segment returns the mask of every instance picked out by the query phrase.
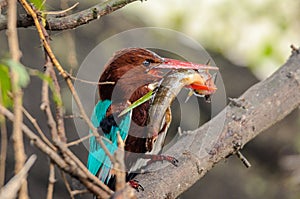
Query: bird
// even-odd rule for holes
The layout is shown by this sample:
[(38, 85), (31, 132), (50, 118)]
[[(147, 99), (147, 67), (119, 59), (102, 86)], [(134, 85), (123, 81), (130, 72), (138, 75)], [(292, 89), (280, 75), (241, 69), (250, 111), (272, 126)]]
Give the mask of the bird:
[[(113, 54), (112, 58), (105, 64), (103, 73), (100, 76), (98, 86), (99, 96), (99, 100), (95, 106), (91, 116), (92, 125), (97, 129), (98, 133), (104, 137), (103, 142), (108, 150), (112, 155), (118, 148), (118, 133), (125, 144), (124, 148), (125, 152), (125, 163), (127, 171), (127, 180), (131, 186), (137, 189), (142, 188), (139, 184), (132, 179), (135, 170), (140, 169), (143, 165), (135, 165), (138, 159), (149, 159), (151, 162), (161, 160), (166, 160), (176, 166), (178, 162), (176, 158), (169, 156), (158, 154), (151, 154), (151, 151), (160, 151), (163, 145), (158, 145), (158, 148), (154, 149), (146, 145), (147, 129), (148, 113), (151, 106), (151, 100), (147, 101), (123, 115), (119, 116), (120, 113), (134, 102), (156, 88), (158, 83), (162, 80), (164, 70), (191, 69), (197, 70), (201, 69), (215, 69), (216, 67), (198, 64), (162, 57), (149, 49), (132, 47), (119, 50)], [(104, 150), (96, 140), (95, 136), (90, 136), (90, 146), (87, 165), (89, 171), (94, 175), (98, 176), (100, 180), (113, 189), (115, 179), (112, 171), (113, 167), (112, 162), (106, 154)], [(211, 87), (203, 85), (195, 85), (195, 88), (208, 92)]]

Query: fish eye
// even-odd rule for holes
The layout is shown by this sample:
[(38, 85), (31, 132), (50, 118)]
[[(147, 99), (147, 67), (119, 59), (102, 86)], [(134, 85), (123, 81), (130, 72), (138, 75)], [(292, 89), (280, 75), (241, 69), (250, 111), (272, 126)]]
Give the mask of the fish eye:
[(150, 66), (151, 62), (151, 60), (147, 59), (145, 60), (144, 60), (142, 64), (146, 67)]

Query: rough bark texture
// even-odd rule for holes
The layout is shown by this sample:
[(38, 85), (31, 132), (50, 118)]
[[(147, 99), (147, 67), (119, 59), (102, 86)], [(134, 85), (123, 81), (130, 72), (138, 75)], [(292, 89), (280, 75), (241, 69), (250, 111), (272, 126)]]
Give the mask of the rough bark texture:
[(145, 191), (137, 193), (138, 198), (174, 198), (178, 196), (193, 185), (197, 181), (203, 177), (216, 163), (234, 153), (260, 133), (282, 119), (300, 105), (300, 58), (299, 51), (294, 49), (292, 55), (284, 65), (270, 77), (263, 81), (258, 83), (247, 90), (240, 98), (232, 100), (226, 108), (210, 121), (195, 131), (183, 133), (178, 140), (166, 153), (175, 156), (179, 161), (178, 168), (168, 164), (163, 164), (164, 168), (146, 174), (138, 175), (136, 178), (145, 189)]
[[(107, 0), (109, 1), (102, 2), (92, 7), (73, 14), (67, 15), (62, 17), (58, 17), (54, 15), (50, 15), (45, 17), (46, 25), (45, 29), (52, 30), (59, 30), (72, 29), (84, 24), (86, 24), (101, 17), (121, 8), (128, 4), (138, 0)], [(23, 27), (25, 28), (34, 25), (34, 22), (30, 16), (23, 14), (18, 15), (17, 26), (19, 27)], [(0, 30), (7, 29), (7, 17), (0, 14)]]

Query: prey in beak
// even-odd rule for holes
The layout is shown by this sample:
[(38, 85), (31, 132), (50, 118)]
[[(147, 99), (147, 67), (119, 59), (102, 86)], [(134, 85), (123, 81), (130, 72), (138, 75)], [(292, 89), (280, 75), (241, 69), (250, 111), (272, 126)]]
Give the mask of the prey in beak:
[(218, 67), (207, 65), (209, 64), (199, 64), (191, 62), (182, 61), (174, 59), (166, 58), (162, 58), (162, 62), (160, 64), (154, 65), (150, 68), (149, 69), (149, 73), (158, 75), (161, 71), (157, 70), (158, 69), (168, 69), (172, 70), (187, 69), (185, 70), (191, 69), (197, 71), (201, 77), (201, 81), (200, 79), (199, 82), (194, 82), (186, 87), (191, 89), (191, 94), (198, 96), (204, 97), (208, 99), (217, 89), (215, 85), (216, 79), (216, 72), (213, 76), (208, 72), (211, 70), (215, 71), (219, 70)]

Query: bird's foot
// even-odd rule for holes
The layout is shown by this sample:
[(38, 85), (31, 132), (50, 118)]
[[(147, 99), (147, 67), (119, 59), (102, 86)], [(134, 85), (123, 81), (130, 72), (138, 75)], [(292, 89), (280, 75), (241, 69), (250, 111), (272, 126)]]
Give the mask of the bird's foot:
[(139, 183), (137, 180), (129, 180), (128, 182), (130, 186), (136, 190), (137, 192), (142, 191), (144, 191), (144, 189)]
[(153, 163), (157, 161), (167, 161), (171, 163), (172, 164), (177, 167), (179, 162), (176, 158), (171, 156), (165, 155), (155, 155), (145, 154), (145, 158), (147, 159), (151, 159), (150, 160), (147, 164), (148, 165)]

